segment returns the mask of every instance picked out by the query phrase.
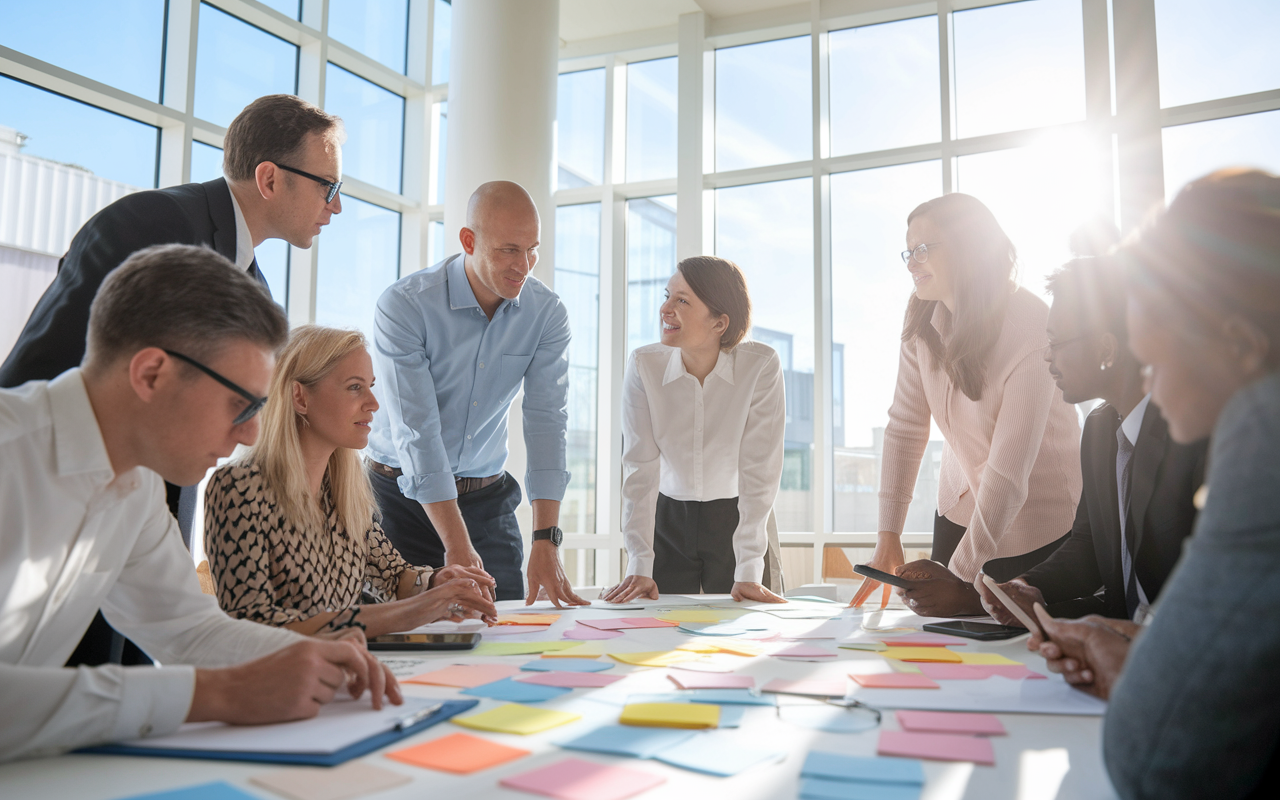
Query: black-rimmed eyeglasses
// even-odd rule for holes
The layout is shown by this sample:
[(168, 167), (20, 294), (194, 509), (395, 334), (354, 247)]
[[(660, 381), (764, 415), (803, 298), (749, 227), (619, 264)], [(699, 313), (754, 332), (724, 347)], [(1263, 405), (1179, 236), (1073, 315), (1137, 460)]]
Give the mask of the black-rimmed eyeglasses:
[(278, 163), (275, 165), (282, 169), (309, 179), (327, 187), (326, 204), (331, 203), (339, 192), (343, 182), (341, 181), (334, 182), (301, 170)]
[(919, 263), (926, 263), (928, 258), (929, 248), (937, 247), (942, 243), (922, 243), (910, 250), (905, 250), (901, 252), (901, 256), (904, 263), (909, 264), (912, 259)]
[(233, 421), (233, 425), (240, 425), (250, 420), (260, 411), (267, 401), (267, 397), (259, 397), (246, 390), (203, 364), (185, 355), (165, 348), (164, 352), (171, 356), (187, 363), (203, 372), (210, 377), (227, 388), (233, 391), (248, 401), (249, 405), (241, 411)]

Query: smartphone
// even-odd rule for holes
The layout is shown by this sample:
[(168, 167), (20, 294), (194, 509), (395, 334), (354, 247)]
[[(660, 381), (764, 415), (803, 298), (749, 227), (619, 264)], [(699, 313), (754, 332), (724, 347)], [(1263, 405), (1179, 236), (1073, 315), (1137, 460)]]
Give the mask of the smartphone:
[(420, 651), (425, 650), (466, 650), (474, 648), (481, 641), (481, 633), (403, 633), (399, 634), (388, 634), (368, 639), (368, 650)]
[(939, 623), (928, 623), (923, 626), (924, 631), (957, 636), (985, 641), (1009, 639), (1027, 633), (1026, 629), (1020, 627), (1008, 626), (990, 623), (957, 620)]
[(854, 566), (853, 569), (856, 573), (868, 578), (872, 579), (897, 588), (908, 589), (914, 588), (915, 583), (911, 581), (892, 574), (881, 571), (866, 565), (859, 564)]
[(1029, 615), (988, 575), (982, 573), (982, 581), (1008, 611), (1028, 630), (1038, 633), (1047, 638), (1039, 624)]

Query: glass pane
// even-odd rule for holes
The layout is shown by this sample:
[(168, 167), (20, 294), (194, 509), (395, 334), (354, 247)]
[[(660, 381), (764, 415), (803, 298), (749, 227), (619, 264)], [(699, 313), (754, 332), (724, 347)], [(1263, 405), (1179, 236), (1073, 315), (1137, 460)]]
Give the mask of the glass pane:
[[(907, 216), (919, 203), (942, 194), (941, 161), (925, 162), (838, 174), (831, 176), (833, 339), (832, 389), (834, 462), (834, 530), (842, 532), (877, 532), (879, 468), (884, 432), (895, 389), (905, 308), (912, 291), (909, 275), (897, 254), (903, 249)], [(937, 496), (937, 480), (943, 443), (937, 434), (927, 447), (905, 531), (931, 531)], [(829, 551), (824, 560), (838, 558)]]
[(727, 171), (810, 159), (812, 154), (812, 101), (810, 36), (792, 38), (717, 50), (715, 56), (715, 121), (716, 171)]
[(953, 13), (957, 138), (1084, 120), (1085, 109), (1082, 11), (1080, 0), (1029, 0)]
[(451, 24), (451, 0), (435, 0), (432, 57), (432, 83), (437, 85), (447, 83), (450, 58)]
[(557, 207), (554, 288), (567, 308), (573, 337), (569, 348), (567, 462), (571, 477), (561, 508), (560, 526), (566, 533), (595, 533), (596, 444), (599, 324), (600, 203)]
[(328, 32), (330, 36), (392, 69), (401, 73), (405, 73), (408, 24), (408, 0), (328, 0)]
[(678, 58), (667, 58), (629, 64), (627, 68), (627, 139), (626, 180), (632, 182), (676, 177), (677, 156), (677, 86)]
[(220, 126), (227, 126), (242, 109), (256, 98), (271, 94), (293, 94), (296, 90), (298, 48), (287, 42), (203, 2), (200, 7), (197, 52), (194, 110), (196, 116)]
[(391, 192), (400, 193), (401, 187), (405, 103), (402, 97), (329, 62), (326, 73), (325, 110), (343, 119), (347, 135), (343, 150), (343, 173)]
[(830, 34), (830, 101), (832, 152), (835, 156), (909, 146), (939, 141), (941, 133), (937, 16), (931, 16), (891, 23), (836, 31)]
[[(267, 281), (271, 293), (276, 302), (287, 308), (288, 294), (288, 272), (290, 248), (286, 241), (278, 239), (267, 239), (255, 249), (255, 257), (259, 267)], [(191, 175), (190, 181), (201, 183), (223, 177), (222, 164), (223, 150), (200, 142), (192, 142)]]
[(1043, 297), (1045, 277), (1070, 258), (1069, 237), (1079, 226), (1105, 212), (1105, 197), (1111, 190), (1110, 175), (1102, 172), (1098, 155), (1087, 145), (1061, 141), (1055, 145), (1010, 149), (956, 158), (955, 178), (957, 190), (976, 196), (986, 204), (1011, 239), (1018, 251), (1018, 277), (1020, 284)]
[(1280, 88), (1280, 49), (1275, 45), (1276, 34), (1280, 29), (1280, 4), (1272, 0), (1237, 0), (1207, 4), (1201, 0), (1155, 0), (1161, 106), (1168, 107)]
[(1280, 110), (1172, 127), (1163, 129), (1164, 178), (1166, 199), (1170, 200), (1188, 182), (1223, 167), (1254, 167), (1264, 169), (1274, 174), (1280, 174)]
[(439, 103), (439, 121), (437, 151), (437, 155), (435, 167), (434, 192), (431, 198), (430, 202), (434, 204), (443, 204), (445, 196), (445, 187), (447, 156), (448, 101)]
[(0, 44), (75, 73), (153, 101), (159, 101), (165, 14), (165, 0), (118, 0), (108, 3), (93, 3), (80, 0), (44, 0), (40, 2), (4, 2), (3, 21), (0, 25)]
[(558, 188), (563, 189), (591, 185), (599, 185), (603, 181), (605, 72), (603, 68), (558, 75), (557, 117)]
[(374, 309), (381, 293), (399, 277), (400, 213), (347, 196), (342, 197), (342, 213), (334, 216), (327, 232), (317, 239), (318, 247), (315, 321), (319, 324), (344, 328), (359, 328), (372, 342)]
[(301, 5), (301, 0), (259, 0), (265, 5), (295, 20), (300, 19)]
[(444, 226), (442, 221), (435, 221), (430, 223), (429, 234), (429, 248), (430, 252), (429, 265), (434, 265), (445, 259), (445, 239)]
[(106, 179), (142, 188), (155, 188), (156, 184), (159, 132), (156, 128), (0, 75), (0, 125), (17, 131), (26, 137), (22, 153), (71, 165), (86, 170)]
[(669, 196), (634, 199), (627, 201), (627, 354), (641, 346), (660, 341), (659, 312), (667, 282), (676, 269), (676, 196)]
[(811, 491), (813, 428), (814, 324), (812, 179), (802, 179), (715, 190), (716, 255), (735, 261), (746, 275), (753, 306), (752, 339), (772, 346), (781, 356), (786, 388), (786, 448), (781, 488), (774, 506), (780, 531), (813, 531)]

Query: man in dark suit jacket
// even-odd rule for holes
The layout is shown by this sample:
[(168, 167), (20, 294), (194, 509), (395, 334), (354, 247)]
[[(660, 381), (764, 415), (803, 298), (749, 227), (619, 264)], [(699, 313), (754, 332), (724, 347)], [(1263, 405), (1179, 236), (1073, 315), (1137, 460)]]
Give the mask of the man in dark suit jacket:
[[(253, 256), (254, 248), (267, 238), (279, 238), (306, 249), (334, 213), (340, 213), (341, 146), (343, 135), (341, 120), (292, 95), (272, 95), (256, 99), (234, 119), (224, 139), (224, 179), (129, 194), (96, 213), (75, 235), (54, 279), (31, 314), (19, 338), (0, 369), (0, 387), (15, 387), (32, 380), (49, 380), (80, 364), (84, 354), (90, 306), (104, 278), (134, 252), (152, 245), (177, 243), (208, 246), (266, 284)], [(71, 662), (94, 664), (121, 660), (120, 639), (113, 640), (100, 614)], [(166, 484), (170, 509), (179, 520), (184, 539), (189, 543), (195, 504), (195, 490)]]

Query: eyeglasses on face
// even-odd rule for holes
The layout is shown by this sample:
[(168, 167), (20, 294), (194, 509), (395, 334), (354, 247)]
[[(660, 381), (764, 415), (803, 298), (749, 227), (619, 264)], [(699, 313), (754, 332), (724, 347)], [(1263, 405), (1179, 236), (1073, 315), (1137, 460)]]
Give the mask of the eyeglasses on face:
[(187, 363), (203, 372), (210, 377), (227, 388), (233, 391), (248, 401), (248, 404), (233, 421), (233, 425), (240, 425), (250, 420), (260, 411), (267, 401), (267, 397), (258, 397), (201, 363), (183, 354), (165, 348), (164, 353)]
[(909, 264), (913, 258), (918, 263), (926, 263), (928, 259), (929, 248), (939, 247), (941, 243), (922, 243), (916, 246), (914, 249), (901, 251), (901, 256), (904, 263)]
[(334, 182), (301, 170), (285, 165), (277, 163), (276, 166), (287, 171), (309, 179), (327, 187), (326, 204), (331, 203), (338, 194), (343, 182), (341, 181)]

